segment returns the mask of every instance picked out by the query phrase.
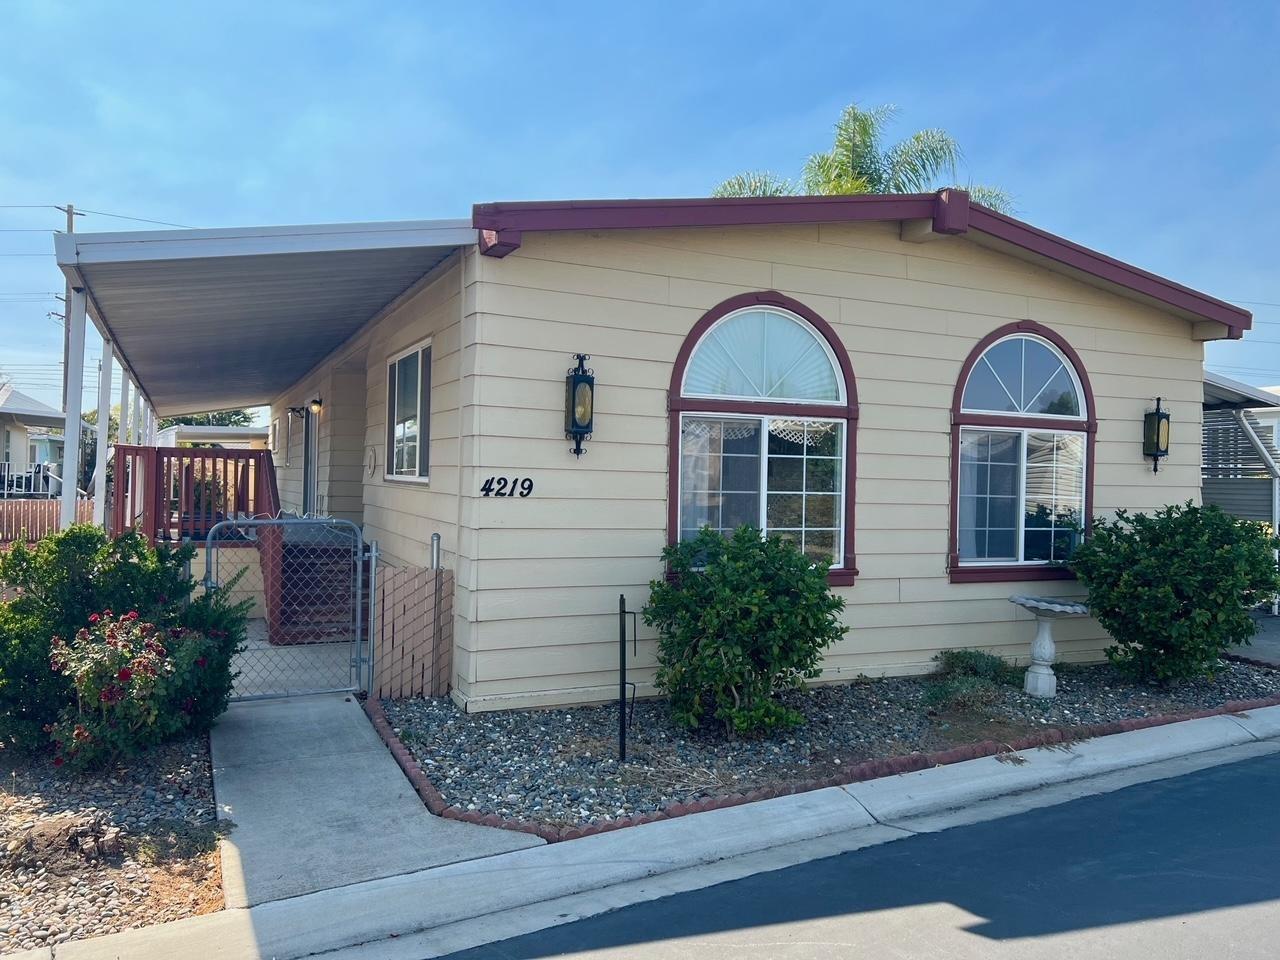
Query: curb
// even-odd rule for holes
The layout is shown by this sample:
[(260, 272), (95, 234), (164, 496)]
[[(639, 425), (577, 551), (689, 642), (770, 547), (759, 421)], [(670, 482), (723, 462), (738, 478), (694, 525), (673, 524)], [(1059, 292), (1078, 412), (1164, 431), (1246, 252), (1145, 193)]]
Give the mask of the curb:
[[(394, 732), (379, 699), (370, 696), (362, 703), (366, 714), (429, 811), (435, 815), (464, 822), (533, 834), (552, 844), (645, 824), (765, 800), (869, 781), (967, 761), (1061, 743), (1087, 740), (1209, 717), (1237, 714), (1280, 705), (1280, 695), (1255, 700), (1231, 701), (1211, 709), (1129, 719), (1062, 729), (1054, 728), (1007, 743), (986, 740), (926, 754), (914, 754), (864, 761), (833, 777), (788, 782), (750, 791), (684, 803), (675, 803), (657, 811), (617, 819), (559, 827), (461, 808), (448, 804), (413, 755)], [(1276, 669), (1276, 665), (1232, 656), (1233, 660)]]

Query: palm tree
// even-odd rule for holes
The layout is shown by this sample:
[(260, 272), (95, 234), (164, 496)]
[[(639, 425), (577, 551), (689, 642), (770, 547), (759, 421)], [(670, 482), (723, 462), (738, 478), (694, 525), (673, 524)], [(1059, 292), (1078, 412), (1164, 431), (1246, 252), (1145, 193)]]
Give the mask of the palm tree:
[[(835, 195), (928, 192), (954, 182), (962, 153), (956, 141), (942, 129), (925, 129), (887, 148), (883, 143), (884, 128), (897, 116), (897, 108), (889, 104), (865, 111), (854, 104), (846, 107), (836, 125), (832, 149), (808, 157), (798, 182), (764, 171), (742, 173), (722, 182), (712, 193), (717, 197), (758, 197), (804, 195)], [(1001, 189), (971, 183), (964, 187), (975, 202), (1002, 212), (1012, 212), (1012, 198)]]

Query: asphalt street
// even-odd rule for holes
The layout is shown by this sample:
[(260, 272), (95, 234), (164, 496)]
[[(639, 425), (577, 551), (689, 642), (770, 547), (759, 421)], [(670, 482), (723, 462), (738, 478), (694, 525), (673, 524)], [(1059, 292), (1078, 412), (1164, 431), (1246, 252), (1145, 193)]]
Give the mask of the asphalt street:
[(1277, 960), (1280, 950), (1280, 760), (1280, 753), (1012, 816), (902, 840), (631, 907), (449, 956), (448, 960), (506, 960), (565, 957), (617, 960), (672, 960), (676, 958), (764, 960), (979, 958), (1171, 960)]

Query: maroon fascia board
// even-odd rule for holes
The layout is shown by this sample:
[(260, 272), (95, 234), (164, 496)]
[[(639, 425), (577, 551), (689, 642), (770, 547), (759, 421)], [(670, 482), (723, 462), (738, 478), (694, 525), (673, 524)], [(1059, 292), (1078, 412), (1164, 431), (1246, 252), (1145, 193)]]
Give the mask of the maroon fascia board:
[(929, 194), (775, 197), (545, 201), (486, 203), (473, 206), (473, 225), (480, 233), (480, 253), (504, 258), (520, 246), (523, 232), (548, 231), (730, 226), (833, 222), (931, 220), (935, 232), (956, 236), (974, 230), (1204, 319), (1226, 325), (1229, 338), (1238, 339), (1252, 326), (1251, 312), (1077, 244), (972, 202), (964, 190), (950, 188)]

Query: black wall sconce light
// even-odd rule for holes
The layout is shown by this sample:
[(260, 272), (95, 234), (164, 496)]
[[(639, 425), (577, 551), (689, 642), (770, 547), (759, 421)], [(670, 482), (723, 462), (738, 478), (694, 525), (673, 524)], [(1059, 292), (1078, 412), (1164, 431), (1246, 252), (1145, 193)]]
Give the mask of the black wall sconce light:
[(575, 443), (569, 451), (579, 458), (584, 453), (583, 442), (591, 437), (593, 427), (595, 379), (593, 370), (586, 367), (585, 362), (591, 358), (585, 354), (573, 354), (578, 366), (569, 369), (566, 378), (565, 415), (565, 436)]
[(309, 401), (308, 408), (313, 415), (319, 415), (324, 407), (320, 397), (317, 397)]
[(1154, 410), (1146, 412), (1144, 416), (1143, 455), (1153, 460), (1153, 473), (1158, 473), (1159, 461), (1168, 455), (1170, 436), (1170, 412), (1161, 408), (1161, 398), (1157, 397)]

